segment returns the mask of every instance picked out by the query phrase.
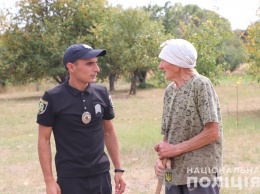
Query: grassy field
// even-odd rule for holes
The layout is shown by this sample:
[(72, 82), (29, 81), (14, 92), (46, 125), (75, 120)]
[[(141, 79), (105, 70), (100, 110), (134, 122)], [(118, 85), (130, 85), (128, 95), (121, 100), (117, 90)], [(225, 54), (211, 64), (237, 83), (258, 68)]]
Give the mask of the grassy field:
[[(260, 136), (260, 85), (244, 80), (237, 86), (237, 79), (223, 78), (222, 83), (216, 87), (221, 103), (223, 117), (224, 135), (224, 167), (226, 170), (223, 177), (225, 181), (222, 190), (223, 194), (260, 194), (260, 146), (259, 142)], [(13, 88), (0, 92), (0, 159), (0, 194), (41, 194), (45, 193), (45, 187), (38, 159), (37, 150), (37, 131), (36, 116), (38, 108), (38, 100), (45, 90), (53, 85), (38, 85), (39, 92), (35, 90), (35, 86), (31, 86), (23, 88)], [(157, 181), (154, 175), (153, 165), (157, 157), (153, 150), (153, 146), (162, 139), (160, 132), (162, 105), (164, 89), (159, 89), (139, 90), (136, 96), (128, 96), (128, 86), (119, 84), (115, 87), (119, 90), (112, 94), (116, 115), (114, 122), (120, 142), (122, 161), (124, 167), (126, 171), (125, 176), (127, 184), (126, 194), (150, 194), (154, 193)]]

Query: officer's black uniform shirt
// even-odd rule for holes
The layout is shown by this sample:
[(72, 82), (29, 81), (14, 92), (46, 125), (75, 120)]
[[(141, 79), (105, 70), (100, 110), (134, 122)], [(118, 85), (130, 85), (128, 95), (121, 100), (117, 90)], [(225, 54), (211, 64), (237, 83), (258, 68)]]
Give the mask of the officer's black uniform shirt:
[[(39, 112), (37, 118), (37, 123), (47, 126), (52, 126), (56, 145), (56, 153), (55, 160), (57, 173), (58, 177), (82, 177), (95, 175), (105, 172), (109, 170), (109, 160), (104, 151), (104, 138), (103, 119), (110, 120), (114, 118), (114, 113), (112, 101), (107, 91), (106, 87), (97, 84), (89, 83), (84, 93), (68, 85), (68, 80), (62, 84), (50, 90), (45, 92), (39, 104)], [(82, 114), (88, 111), (91, 115), (91, 122), (85, 125), (82, 121)]]

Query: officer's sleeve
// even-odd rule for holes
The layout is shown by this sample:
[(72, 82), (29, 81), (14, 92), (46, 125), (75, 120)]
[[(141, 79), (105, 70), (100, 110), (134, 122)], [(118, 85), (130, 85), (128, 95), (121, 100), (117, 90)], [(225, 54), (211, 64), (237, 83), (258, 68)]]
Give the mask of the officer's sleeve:
[(41, 99), (40, 99), (38, 107), (37, 123), (43, 125), (48, 126), (52, 126), (54, 122), (54, 121), (53, 103), (50, 96), (46, 91)]
[(106, 100), (107, 98), (106, 103), (107, 101), (106, 105), (107, 104), (104, 110), (104, 112), (103, 119), (108, 120), (110, 120), (114, 118), (115, 116), (114, 110), (113, 107), (113, 103), (111, 95), (108, 93), (107, 88), (106, 90)]
[(217, 104), (219, 103), (217, 95), (210, 81), (206, 82), (203, 82), (198, 90), (198, 111), (204, 126), (209, 122), (215, 122), (219, 123), (218, 113), (217, 108), (218, 107)]

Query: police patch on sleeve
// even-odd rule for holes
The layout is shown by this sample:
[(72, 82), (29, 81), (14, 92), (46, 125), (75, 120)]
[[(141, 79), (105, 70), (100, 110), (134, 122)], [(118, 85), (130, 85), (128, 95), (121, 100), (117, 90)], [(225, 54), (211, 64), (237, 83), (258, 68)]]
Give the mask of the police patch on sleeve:
[(46, 110), (48, 105), (48, 104), (49, 103), (41, 98), (39, 104), (39, 106), (38, 109), (39, 107), (38, 114), (39, 115), (43, 114)]

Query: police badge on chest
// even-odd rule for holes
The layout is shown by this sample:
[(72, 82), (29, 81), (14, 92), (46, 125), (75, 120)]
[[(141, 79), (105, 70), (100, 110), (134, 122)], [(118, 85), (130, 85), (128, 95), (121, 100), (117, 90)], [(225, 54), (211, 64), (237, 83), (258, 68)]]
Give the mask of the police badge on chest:
[(84, 124), (88, 124), (91, 120), (91, 114), (88, 112), (84, 112), (82, 115), (82, 121)]

